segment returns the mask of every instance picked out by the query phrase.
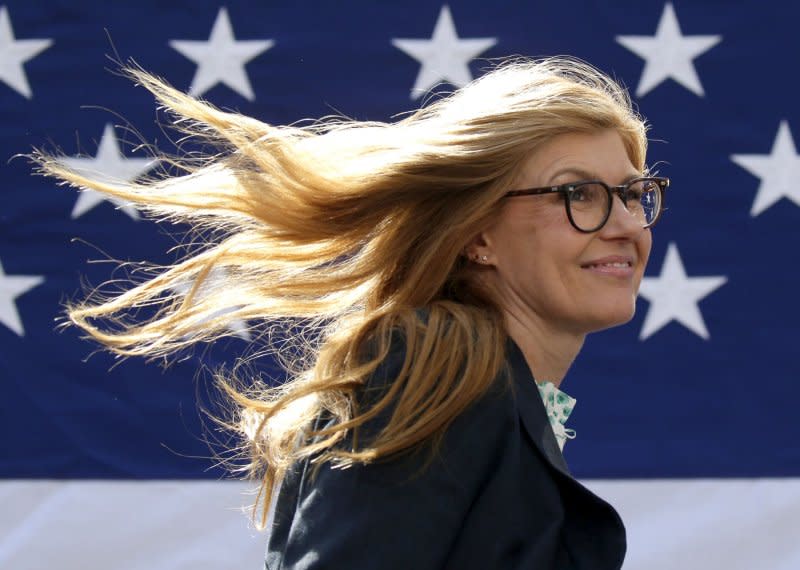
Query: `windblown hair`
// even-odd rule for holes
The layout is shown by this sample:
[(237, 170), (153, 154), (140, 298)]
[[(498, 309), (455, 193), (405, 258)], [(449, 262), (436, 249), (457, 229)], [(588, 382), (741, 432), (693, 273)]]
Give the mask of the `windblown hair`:
[[(567, 58), (507, 61), (463, 88), (393, 123), (328, 119), (303, 127), (273, 126), (236, 113), (225, 112), (178, 91), (140, 69), (129, 71), (171, 114), (173, 126), (216, 150), (205, 162), (183, 161), (184, 173), (136, 183), (113, 183), (67, 168), (61, 159), (40, 152), (33, 155), (42, 172), (76, 187), (91, 189), (132, 202), (154, 219), (188, 223), (208, 239), (175, 264), (154, 269), (152, 276), (110, 297), (93, 291), (85, 300), (67, 305), (69, 320), (116, 354), (163, 357), (199, 341), (212, 341), (228, 333), (225, 325), (234, 319), (267, 325), (302, 323), (313, 342), (294, 348), (304, 366), (290, 368), (288, 380), (275, 388), (257, 380), (223, 384), (241, 411), (235, 423), (246, 437), (251, 475), (262, 480), (259, 498), (262, 525), (275, 486), (289, 466), (306, 457), (342, 465), (380, 460), (436, 441), (455, 417), (486, 392), (503, 364), (506, 332), (498, 302), (473, 279), (477, 267), (463, 255), (466, 244), (498, 214), (502, 197), (519, 173), (520, 165), (529, 153), (559, 134), (613, 129), (620, 133), (633, 166), (645, 170), (646, 128), (622, 87), (586, 63)], [(389, 353), (392, 338), (401, 336), (407, 351), (402, 366), (386, 393), (368, 408), (359, 407), (358, 391)], [(357, 445), (343, 445), (347, 435), (389, 408), (390, 419), (374, 437)], [(310, 430), (322, 412), (334, 420), (325, 430)], [(141, 309), (150, 310), (151, 317), (138, 317)]]

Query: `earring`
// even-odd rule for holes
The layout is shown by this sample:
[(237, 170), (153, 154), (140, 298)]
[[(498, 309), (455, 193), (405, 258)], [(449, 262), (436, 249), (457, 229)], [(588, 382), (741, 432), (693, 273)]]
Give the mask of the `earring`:
[(481, 259), (484, 263), (488, 261), (488, 257), (485, 255), (484, 254), (481, 258)]

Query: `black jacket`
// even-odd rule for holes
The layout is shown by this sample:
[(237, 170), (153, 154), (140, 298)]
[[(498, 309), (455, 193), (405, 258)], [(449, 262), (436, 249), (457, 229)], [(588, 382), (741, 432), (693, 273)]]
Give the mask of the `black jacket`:
[[(418, 473), (427, 456), (418, 454), (343, 470), (324, 465), (312, 480), (309, 462), (300, 464), (286, 476), (277, 495), (265, 560), (266, 570), (335, 569), (428, 570), (449, 569), (609, 570), (621, 568), (626, 548), (625, 527), (615, 510), (572, 477), (559, 449), (535, 381), (519, 348), (510, 339), (507, 348), (507, 371), (503, 371), (488, 394), (458, 417), (446, 432), (439, 454), (425, 471)], [(404, 351), (393, 351), (375, 375), (390, 380), (401, 364)]]

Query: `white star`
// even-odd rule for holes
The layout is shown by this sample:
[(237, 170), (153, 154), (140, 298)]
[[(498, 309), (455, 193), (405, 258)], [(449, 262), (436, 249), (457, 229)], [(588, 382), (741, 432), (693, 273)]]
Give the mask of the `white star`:
[[(227, 272), (223, 269), (219, 268), (213, 268), (202, 284), (199, 289), (195, 294), (195, 298), (200, 301), (208, 297), (210, 293), (216, 289), (223, 288), (230, 288)], [(251, 336), (247, 326), (246, 322), (240, 319), (232, 319), (227, 325), (227, 329), (233, 332), (234, 335), (247, 341), (251, 341)], [(198, 326), (215, 318), (231, 312), (239, 307), (236, 306), (230, 306), (232, 307), (222, 308), (199, 320), (195, 325)], [(172, 288), (175, 292), (181, 295), (188, 295), (194, 283), (183, 283), (177, 285)]]
[(200, 96), (220, 82), (228, 86), (250, 101), (256, 98), (244, 67), (246, 63), (272, 47), (274, 40), (251, 40), (239, 41), (235, 39), (231, 23), (226, 8), (221, 7), (211, 31), (208, 41), (171, 40), (168, 45), (196, 63), (198, 67), (189, 90), (191, 95)]
[[(105, 126), (96, 157), (92, 158), (80, 157), (70, 157), (60, 159), (65, 165), (81, 174), (100, 181), (112, 182), (131, 182), (149, 170), (156, 164), (158, 160), (143, 158), (129, 158), (122, 155), (113, 127), (110, 123)], [(106, 199), (115, 204), (133, 219), (138, 220), (140, 215), (131, 203), (112, 196), (107, 196), (90, 189), (83, 189), (71, 213), (71, 218), (75, 219), (93, 208)]]
[(16, 298), (45, 281), (43, 276), (12, 275), (6, 275), (0, 261), (0, 321), (19, 336), (24, 336), (24, 329), (15, 302)]
[(442, 80), (461, 88), (473, 79), (468, 66), (469, 62), (483, 52), (496, 44), (497, 38), (459, 39), (450, 10), (446, 4), (441, 8), (431, 40), (411, 39), (392, 39), (392, 44), (422, 64), (410, 97), (415, 100)]
[(761, 182), (750, 213), (754, 218), (783, 197), (787, 197), (800, 206), (800, 187), (798, 183), (800, 176), (800, 156), (797, 152), (788, 123), (786, 120), (781, 121), (770, 155), (743, 154), (731, 156), (731, 160), (752, 174), (760, 178)]
[(33, 58), (54, 43), (49, 39), (39, 39), (15, 40), (7, 8), (3, 5), (0, 9), (0, 79), (23, 96), (29, 99), (33, 96), (23, 67), (23, 63)]
[(722, 276), (708, 277), (687, 277), (681, 258), (674, 243), (670, 242), (659, 277), (644, 277), (639, 292), (650, 304), (639, 339), (644, 340), (673, 320), (681, 323), (703, 339), (708, 339), (709, 335), (697, 303), (725, 283), (728, 279)]
[(704, 92), (692, 60), (710, 49), (722, 39), (722, 35), (705, 35), (683, 36), (672, 4), (667, 2), (662, 13), (655, 36), (617, 36), (616, 41), (645, 60), (645, 66), (636, 93), (639, 98), (670, 77), (700, 97), (704, 96)]

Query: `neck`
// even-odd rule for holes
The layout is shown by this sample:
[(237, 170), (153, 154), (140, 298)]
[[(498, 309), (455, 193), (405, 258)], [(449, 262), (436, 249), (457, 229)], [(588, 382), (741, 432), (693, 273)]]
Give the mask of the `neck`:
[(533, 316), (527, 317), (508, 311), (504, 311), (508, 334), (521, 350), (531, 371), (534, 378), (539, 382), (549, 381), (559, 388), (572, 363), (583, 345), (585, 334), (577, 334), (573, 332), (555, 329)]

